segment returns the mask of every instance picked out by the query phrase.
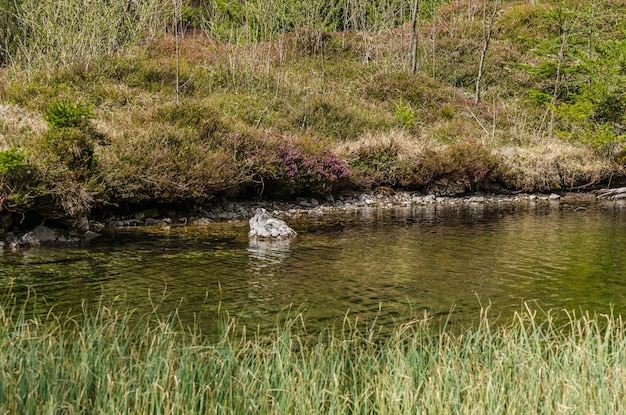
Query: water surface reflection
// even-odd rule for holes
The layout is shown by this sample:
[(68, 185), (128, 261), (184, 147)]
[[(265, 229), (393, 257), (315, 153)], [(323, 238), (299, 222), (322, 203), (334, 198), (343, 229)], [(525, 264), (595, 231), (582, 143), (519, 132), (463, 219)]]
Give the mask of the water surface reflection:
[(434, 315), (447, 315), (454, 306), (453, 319), (463, 322), (477, 318), (481, 304), (491, 304), (492, 313), (506, 315), (520, 309), (524, 300), (534, 302), (542, 307), (626, 312), (626, 209), (620, 204), (591, 204), (584, 210), (562, 204), (541, 203), (521, 205), (492, 205), (478, 204), (387, 209), (367, 209), (359, 212), (304, 218), (289, 221), (299, 234), (293, 241), (248, 241), (246, 223), (217, 223), (202, 227), (174, 227), (167, 231), (155, 229), (127, 229), (87, 246), (67, 249), (41, 248), (0, 254), (0, 283), (23, 297), (31, 287), (43, 301), (59, 310), (78, 309), (83, 301), (89, 304), (120, 298), (123, 305), (147, 313), (157, 305), (164, 314), (177, 309), (185, 320), (200, 321), (205, 329), (215, 329), (218, 310), (226, 310), (250, 325), (274, 326), (277, 314), (292, 307), (304, 309), (308, 323), (321, 326), (348, 313), (362, 320), (385, 322), (402, 319), (425, 310)]

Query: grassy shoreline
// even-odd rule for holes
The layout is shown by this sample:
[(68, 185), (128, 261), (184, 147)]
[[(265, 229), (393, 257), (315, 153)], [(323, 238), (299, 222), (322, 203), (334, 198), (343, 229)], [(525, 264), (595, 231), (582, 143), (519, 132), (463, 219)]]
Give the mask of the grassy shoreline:
[(365, 327), (347, 319), (340, 328), (308, 333), (302, 315), (279, 324), (269, 336), (247, 332), (232, 321), (225, 323), (216, 341), (189, 329), (180, 329), (176, 314), (162, 320), (154, 315), (138, 317), (129, 312), (118, 312), (102, 306), (75, 319), (52, 314), (32, 317), (23, 308), (3, 306), (0, 310), (0, 349), (4, 357), (0, 364), (0, 411), (11, 413), (187, 413), (235, 413), (239, 414), (312, 413), (624, 413), (623, 402), (626, 397), (626, 326), (620, 316), (579, 314), (564, 311), (539, 312), (526, 307), (508, 321), (495, 324), (484, 309), (479, 324), (458, 334), (433, 326), (424, 317), (401, 323), (382, 334), (380, 327)]
[[(0, 71), (0, 217), (5, 230), (25, 219), (62, 218), (75, 223), (103, 211), (158, 204), (200, 208), (215, 199), (284, 199), (337, 192), (345, 188), (368, 190), (381, 186), (450, 196), (486, 189), (537, 192), (589, 190), (610, 184), (622, 184), (626, 178), (626, 98), (620, 1), (612, 1), (590, 8), (576, 2), (485, 1), (482, 9), (470, 1), (435, 1), (421, 11), (413, 26), (408, 1), (372, 2), (369, 8), (341, 21), (342, 2), (333, 3), (327, 21), (301, 19), (302, 10), (290, 2), (275, 3), (266, 11), (254, 2), (240, 3), (240, 8), (221, 10), (220, 1), (206, 8), (195, 2), (184, 2), (185, 14), (174, 14), (169, 1), (146, 0), (142, 11), (108, 10), (120, 25), (85, 20), (83, 27), (63, 26), (62, 13), (75, 12), (74, 1), (41, 3), (40, 9), (30, 9), (31, 0), (22, 0), (8, 6), (12, 23), (9, 40), (16, 42)], [(418, 69), (411, 72), (411, 38), (417, 39)], [(474, 96), (482, 50), (486, 51), (481, 69), (480, 99)], [(94, 2), (93, 7), (109, 8), (108, 2)], [(101, 45), (89, 36), (101, 32)], [(485, 16), (494, 11), (491, 27)], [(493, 36), (484, 44), (487, 28)], [(307, 10), (311, 17), (324, 10)], [(92, 16), (107, 15), (94, 9)]]

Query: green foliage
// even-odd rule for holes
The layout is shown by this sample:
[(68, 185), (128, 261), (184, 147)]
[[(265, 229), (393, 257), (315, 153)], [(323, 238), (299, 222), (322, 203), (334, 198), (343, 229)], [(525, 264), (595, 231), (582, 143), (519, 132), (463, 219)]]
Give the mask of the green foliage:
[[(28, 153), (23, 149), (14, 147), (0, 152), (0, 211), (6, 209), (12, 212), (21, 212), (33, 206), (34, 196), (39, 190), (38, 185), (39, 176), (35, 173), (35, 168), (28, 163), (27, 159)], [(7, 224), (1, 226), (6, 228), (11, 219), (7, 216), (2, 217), (8, 220)]]
[(416, 118), (415, 113), (412, 107), (408, 104), (401, 101), (395, 104), (394, 115), (395, 119), (405, 128), (409, 130), (414, 130), (416, 122)]
[(541, 106), (550, 103), (550, 102), (552, 98), (551, 94), (545, 91), (538, 90), (534, 89), (530, 89), (528, 92), (528, 95), (532, 102), (536, 105)]
[(566, 100), (561, 100), (555, 109), (559, 119), (559, 134), (572, 140), (597, 146), (623, 141), (626, 131), (626, 41), (608, 41), (600, 47), (596, 48), (593, 55), (584, 59), (579, 73), (576, 78), (576, 87)]
[(0, 175), (14, 179), (22, 179), (28, 170), (28, 165), (24, 162), (27, 154), (25, 150), (15, 147), (0, 152)]
[(48, 161), (52, 163), (66, 165), (71, 169), (83, 175), (91, 166), (94, 147), (94, 140), (88, 133), (81, 129), (75, 127), (51, 128), (45, 135), (44, 142), (49, 153)]
[(59, 101), (49, 105), (44, 114), (44, 119), (49, 123), (49, 128), (42, 138), (42, 143), (45, 160), (55, 168), (51, 171), (56, 171), (57, 175), (63, 176), (68, 175), (71, 179), (84, 180), (91, 176), (91, 171), (94, 166), (94, 148), (97, 143), (104, 143), (104, 136), (97, 131), (91, 124), (92, 112), (91, 108), (79, 103), (74, 103)]
[(538, 35), (537, 28), (542, 26), (545, 18), (545, 10), (530, 3), (518, 4), (514, 4), (504, 9), (501, 16), (497, 19), (496, 26), (499, 37), (513, 43), (520, 52), (525, 53), (534, 47), (536, 43), (535, 39)]
[[(181, 20), (179, 24), (182, 26), (183, 32), (191, 29), (201, 29), (205, 20), (207, 19), (207, 8), (195, 5), (191, 5), (186, 2), (182, 5), (180, 16)], [(205, 1), (201, 1), (200, 3), (205, 3)]]
[(353, 182), (360, 187), (365, 188), (371, 188), (381, 186), (398, 186), (402, 180), (405, 185), (410, 185), (409, 181), (405, 181), (400, 168), (401, 161), (400, 160), (401, 150), (398, 142), (392, 138), (388, 140), (373, 140), (358, 146), (348, 157), (348, 162), (353, 174)]
[(431, 191), (447, 193), (464, 193), (468, 191), (476, 191), (485, 183), (496, 170), (497, 160), (492, 154), (489, 148), (472, 140), (467, 140), (449, 145), (438, 151), (427, 151), (422, 156), (422, 161), (419, 169), (415, 171), (415, 175), (411, 180), (430, 187)]
[[(599, 148), (622, 141), (626, 130), (626, 44), (621, 35), (626, 28), (622, 22), (615, 20), (614, 2), (595, 3), (587, 5), (577, 5), (566, 2), (555, 2), (539, 8), (526, 5), (513, 7), (504, 15), (505, 33), (508, 37), (524, 33), (523, 44), (527, 46), (528, 58), (516, 66), (530, 76), (530, 87), (527, 91), (532, 106), (546, 110), (541, 125), (560, 137), (570, 141)], [(520, 24), (525, 22), (532, 22), (532, 30)]]
[(91, 108), (80, 103), (72, 103), (63, 101), (59, 101), (50, 105), (45, 111), (44, 118), (52, 128), (85, 128), (92, 117), (92, 112)]

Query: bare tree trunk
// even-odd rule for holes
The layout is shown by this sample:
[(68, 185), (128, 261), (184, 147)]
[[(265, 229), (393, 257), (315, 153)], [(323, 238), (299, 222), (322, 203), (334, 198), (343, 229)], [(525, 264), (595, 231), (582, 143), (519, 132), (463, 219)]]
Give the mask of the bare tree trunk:
[(567, 41), (566, 31), (564, 30), (561, 34), (561, 38), (559, 48), (554, 86), (550, 109), (551, 113), (549, 127), (549, 133), (552, 133), (554, 125), (555, 117), (555, 109), (558, 99), (558, 95), (560, 91), (560, 87), (562, 75), (562, 67), (564, 59), (564, 54)]
[(595, 20), (595, 3), (591, 3), (591, 21), (589, 25), (589, 28), (587, 40), (587, 58), (591, 60), (592, 52), (592, 37), (594, 32)]
[(563, 80), (563, 66), (565, 65), (566, 53), (569, 37), (572, 33), (575, 24), (576, 16), (568, 16), (559, 8), (553, 18), (558, 25), (559, 41), (559, 48), (557, 54), (556, 67), (553, 91), (550, 103), (547, 107), (540, 124), (540, 131), (543, 131), (548, 114), (551, 114), (547, 128), (548, 135), (552, 133), (556, 118), (556, 109)]
[(412, 13), (412, 26), (411, 49), (411, 70), (413, 75), (417, 72), (418, 62), (417, 56), (418, 46), (418, 32), (417, 27), (418, 19), (417, 21), (418, 16), (419, 0), (414, 0), (413, 8)]
[(484, 36), (484, 41), (479, 63), (478, 72), (475, 85), (475, 97), (474, 102), (476, 103), (480, 102), (481, 98), (481, 86), (484, 68), (484, 64), (486, 55), (488, 50), (491, 38), (496, 15), (497, 15), (499, 2), (497, 0), (493, 7), (489, 22), (486, 21), (486, 5), (484, 1), (483, 6), (483, 14)]
[(175, 43), (176, 65), (176, 104), (179, 105), (180, 103), (180, 63), (180, 56), (179, 33), (179, 25), (181, 20), (182, 8), (182, 0), (173, 0), (174, 10), (174, 25)]
[(431, 29), (432, 35), (432, 76), (435, 80), (436, 76), (436, 63), (435, 59), (436, 43), (436, 12), (435, 1), (431, 0), (432, 25)]

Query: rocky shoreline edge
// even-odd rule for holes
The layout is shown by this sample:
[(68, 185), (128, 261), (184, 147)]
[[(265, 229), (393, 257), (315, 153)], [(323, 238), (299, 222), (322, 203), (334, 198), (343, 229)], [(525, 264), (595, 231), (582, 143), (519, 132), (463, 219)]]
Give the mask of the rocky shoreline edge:
[(548, 203), (563, 207), (571, 205), (574, 209), (583, 210), (590, 204), (600, 201), (610, 201), (626, 207), (626, 187), (615, 189), (604, 189), (586, 193), (514, 194), (488, 194), (478, 193), (461, 196), (447, 196), (425, 195), (418, 192), (379, 190), (368, 192), (344, 192), (335, 196), (328, 194), (323, 198), (299, 197), (291, 201), (246, 201), (238, 202), (223, 200), (205, 208), (197, 208), (190, 212), (182, 213), (171, 209), (149, 208), (121, 217), (111, 216), (99, 221), (90, 221), (89, 231), (79, 235), (66, 230), (40, 225), (29, 231), (17, 233), (8, 232), (0, 236), (0, 251), (47, 245), (74, 245), (89, 241), (104, 233), (113, 232), (118, 229), (136, 227), (166, 227), (191, 225), (206, 226), (216, 222), (249, 220), (259, 207), (265, 209), (274, 216), (285, 219), (311, 215), (315, 215), (349, 213), (363, 209), (387, 209), (405, 207), (432, 206), (495, 205), (535, 204)]

